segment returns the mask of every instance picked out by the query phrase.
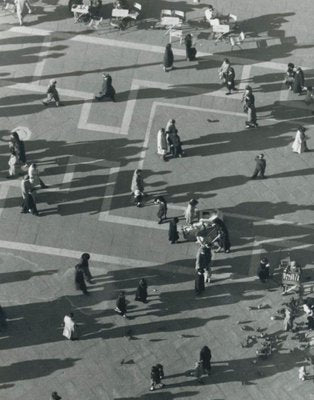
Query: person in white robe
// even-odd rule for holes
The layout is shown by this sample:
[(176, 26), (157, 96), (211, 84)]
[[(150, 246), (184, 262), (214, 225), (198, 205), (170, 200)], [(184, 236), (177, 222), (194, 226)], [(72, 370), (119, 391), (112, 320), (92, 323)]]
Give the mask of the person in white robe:
[(300, 154), (306, 151), (308, 151), (306, 140), (305, 132), (305, 128), (301, 126), (300, 125), (296, 133), (296, 134), (292, 147), (293, 152)]

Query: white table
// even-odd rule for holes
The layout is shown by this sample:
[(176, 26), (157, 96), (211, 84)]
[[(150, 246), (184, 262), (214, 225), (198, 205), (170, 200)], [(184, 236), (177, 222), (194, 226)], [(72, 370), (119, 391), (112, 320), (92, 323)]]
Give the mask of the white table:
[(71, 11), (73, 12), (74, 16), (74, 21), (75, 23), (79, 22), (81, 18), (85, 15), (89, 14), (89, 6), (85, 5), (74, 5), (73, 7), (72, 5)]
[(178, 17), (173, 17), (167, 16), (161, 18), (160, 25), (167, 28), (167, 30), (165, 34), (166, 36), (171, 31), (182, 26), (182, 20)]

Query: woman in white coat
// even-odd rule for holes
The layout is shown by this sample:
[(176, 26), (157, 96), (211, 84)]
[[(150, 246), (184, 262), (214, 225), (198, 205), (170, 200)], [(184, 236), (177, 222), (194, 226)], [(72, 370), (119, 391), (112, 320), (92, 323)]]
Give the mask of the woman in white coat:
[(305, 128), (301, 126), (299, 126), (299, 127), (296, 134), (294, 142), (293, 141), (292, 148), (293, 152), (300, 154), (301, 153), (308, 151), (306, 140), (305, 132)]
[(165, 162), (165, 158), (167, 153), (168, 148), (167, 143), (166, 133), (164, 128), (162, 128), (158, 131), (157, 136), (157, 154), (161, 156), (161, 157)]
[(78, 335), (75, 322), (73, 318), (73, 313), (68, 314), (70, 315), (65, 315), (64, 319), (64, 323), (63, 336), (70, 340), (78, 340)]

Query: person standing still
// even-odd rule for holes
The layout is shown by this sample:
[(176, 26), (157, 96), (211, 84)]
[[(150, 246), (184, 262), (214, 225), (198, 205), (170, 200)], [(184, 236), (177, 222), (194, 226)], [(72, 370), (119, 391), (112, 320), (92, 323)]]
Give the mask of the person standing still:
[(256, 156), (255, 160), (256, 162), (256, 166), (254, 171), (253, 174), (250, 179), (257, 179), (255, 178), (259, 175), (262, 179), (265, 179), (267, 177), (263, 174), (265, 174), (266, 166), (266, 161), (263, 154), (259, 154), (261, 155)]

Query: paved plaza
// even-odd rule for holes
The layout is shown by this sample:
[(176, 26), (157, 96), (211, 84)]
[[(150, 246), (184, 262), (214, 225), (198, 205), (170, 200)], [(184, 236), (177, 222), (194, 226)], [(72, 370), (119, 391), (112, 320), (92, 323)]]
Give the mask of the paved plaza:
[[(313, 347), (307, 347), (303, 332), (285, 332), (277, 312), (291, 296), (282, 297), (277, 268), (281, 259), (289, 255), (304, 267), (304, 278), (309, 288), (314, 280), (314, 115), (303, 99), (285, 88), (284, 77), (288, 61), (303, 67), (307, 86), (314, 86), (313, 1), (229, 0), (210, 2), (223, 12), (236, 14), (247, 37), (241, 47), (232, 50), (229, 43), (215, 43), (202, 20), (207, 2), (195, 3), (191, 0), (142, 0), (143, 13), (137, 24), (121, 32), (109, 26), (112, 2), (103, 0), (104, 19), (96, 29), (74, 21), (65, 0), (31, 0), (32, 14), (26, 16), (21, 27), (15, 15), (0, 9), (0, 167), (0, 303), (7, 315), (7, 327), (0, 330), (0, 400), (48, 400), (52, 391), (57, 391), (64, 400), (314, 400), (314, 383)], [(153, 200), (158, 194), (167, 197), (169, 218), (178, 216), (180, 228), (184, 225), (183, 212), (190, 198), (198, 198), (200, 210), (220, 208), (231, 235), (232, 252), (214, 254), (212, 281), (200, 297), (194, 294), (194, 272), (197, 243), (182, 241), (172, 246), (168, 241), (168, 223), (158, 225)], [(21, 199), (20, 179), (7, 180), (10, 130), (22, 126), (28, 161), (36, 162), (42, 178), (49, 188), (38, 191), (39, 218), (20, 212)], [(154, 29), (154, 23), (165, 8), (183, 10), (198, 51), (196, 61), (186, 61), (184, 44), (173, 38), (175, 69), (167, 74), (162, 69), (163, 50), (170, 39), (164, 30)], [(187, 156), (163, 162), (156, 153), (157, 132), (173, 117), (175, 121)], [(95, 282), (88, 297), (74, 290), (74, 267), (83, 252), (91, 253), (90, 267)], [(259, 128), (246, 130), (241, 100), (246, 84), (254, 88)], [(212, 372), (201, 385), (190, 373), (204, 344), (212, 351)], [(227, 56), (235, 68), (237, 92), (227, 97), (218, 77), (218, 68)], [(144, 208), (135, 208), (130, 193), (132, 174), (137, 167), (143, 170), (146, 196)], [(94, 102), (94, 94), (100, 90), (103, 71), (111, 74), (117, 102)], [(80, 341), (68, 341), (62, 335), (63, 316), (72, 311), (79, 326)], [(277, 279), (264, 285), (255, 277), (260, 258), (267, 254)], [(51, 78), (56, 78), (63, 107), (43, 106), (42, 101)], [(273, 354), (267, 360), (257, 360), (256, 352), (262, 341), (262, 331), (277, 339)], [(294, 154), (291, 147), (298, 125), (305, 126), (310, 152)], [(164, 364), (165, 388), (150, 392), (150, 369), (158, 362)], [(267, 161), (266, 180), (249, 180), (255, 166), (254, 157), (263, 152)], [(116, 297), (123, 289), (129, 302), (127, 320), (114, 313)], [(138, 281), (144, 277), (148, 280), (148, 304), (135, 302), (134, 297)], [(305, 364), (312, 378), (302, 382), (298, 377), (298, 369)], [(249, 334), (255, 338), (250, 347), (241, 346)], [(305, 315), (299, 314), (297, 322), (305, 321)]]

